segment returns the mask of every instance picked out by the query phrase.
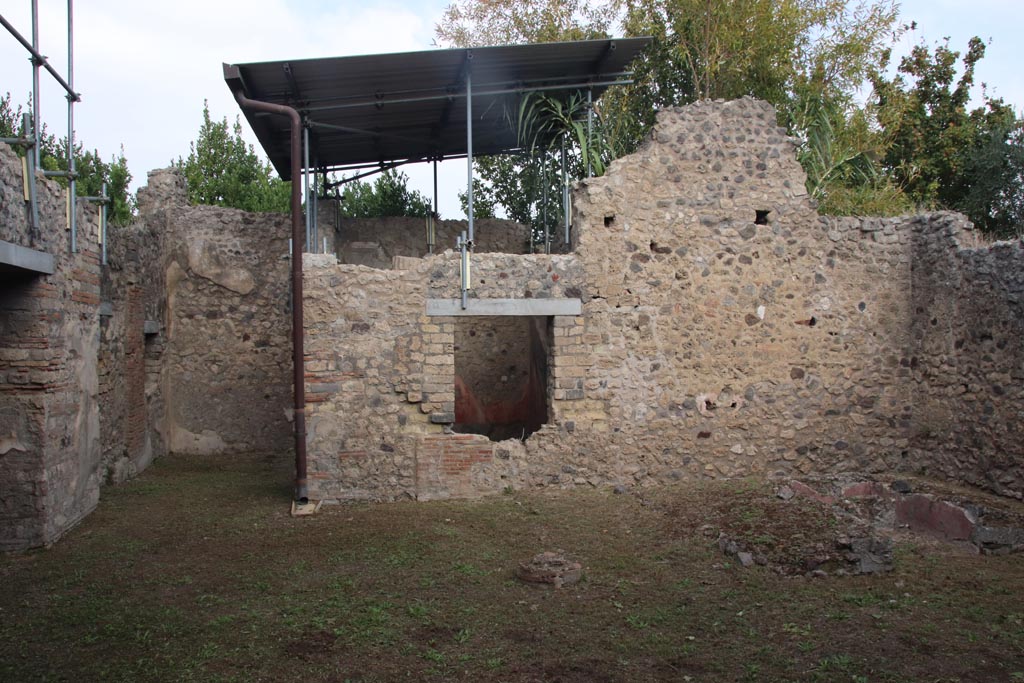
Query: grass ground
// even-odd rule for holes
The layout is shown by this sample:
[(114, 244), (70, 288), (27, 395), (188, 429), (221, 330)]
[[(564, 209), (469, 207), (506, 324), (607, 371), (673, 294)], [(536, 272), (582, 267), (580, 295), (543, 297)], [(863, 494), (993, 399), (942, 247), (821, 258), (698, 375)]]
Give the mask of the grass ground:
[[(753, 481), (682, 484), (636, 495), (612, 495), (609, 491), (519, 492), (476, 501), (333, 506), (308, 519), (287, 516), (288, 463), (256, 458), (164, 458), (131, 484), (106, 489), (99, 509), (52, 549), (0, 558), (0, 680), (5, 681), (834, 681), (1024, 681), (1024, 556), (979, 557), (936, 543), (900, 543), (895, 571), (886, 575), (819, 579), (787, 578), (761, 566), (742, 570), (720, 553), (703, 520), (733, 524), (749, 539), (780, 548), (826, 529), (828, 519), (810, 508), (788, 508)], [(549, 548), (562, 550), (585, 565), (581, 583), (558, 590), (513, 579), (515, 564)]]

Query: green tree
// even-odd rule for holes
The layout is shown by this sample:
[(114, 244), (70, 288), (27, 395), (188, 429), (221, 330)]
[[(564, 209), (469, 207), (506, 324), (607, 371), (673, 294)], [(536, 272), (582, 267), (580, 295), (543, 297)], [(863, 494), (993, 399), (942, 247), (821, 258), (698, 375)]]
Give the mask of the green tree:
[(975, 68), (985, 53), (985, 43), (976, 37), (971, 39), (963, 57), (945, 42), (932, 48), (920, 43), (901, 61), (896, 75), (889, 79), (880, 72), (873, 77), (880, 129), (892, 139), (884, 157), (885, 165), (913, 202), (922, 207), (962, 210), (982, 229), (995, 235), (1012, 234), (1020, 225), (1020, 197), (1024, 189), (1024, 179), (1021, 175), (1021, 122), (1008, 104), (984, 94), (981, 107), (969, 108)]
[(1015, 123), (994, 127), (982, 135), (979, 145), (972, 150), (965, 163), (965, 173), (971, 180), (963, 197), (959, 200), (957, 208), (969, 216), (975, 225), (991, 236), (999, 238), (1024, 237), (1024, 125), (1018, 119)]
[(374, 181), (353, 180), (342, 185), (341, 196), (341, 205), (342, 215), (355, 218), (393, 216), (408, 216), (425, 217), (433, 209), (429, 199), (420, 193), (409, 189), (407, 174), (390, 169), (378, 175)]
[(287, 212), (290, 208), (290, 183), (283, 181), (275, 175), (270, 164), (263, 161), (252, 146), (244, 141), (240, 121), (237, 117), (234, 125), (229, 125), (227, 118), (217, 121), (211, 120), (208, 103), (204, 100), (203, 121), (196, 140), (191, 143), (189, 157), (172, 162), (181, 169), (187, 179), (189, 198), (192, 203), (230, 207), (259, 212)]
[[(126, 225), (134, 219), (136, 205), (135, 197), (129, 188), (132, 177), (128, 169), (123, 147), (117, 157), (111, 157), (110, 162), (104, 162), (97, 150), (86, 151), (82, 143), (77, 142), (74, 149), (76, 176), (76, 196), (101, 196), (104, 182), (108, 184), (107, 191), (112, 203), (108, 208), (108, 218), (113, 225)], [(57, 171), (67, 171), (67, 137), (58, 139), (47, 131), (44, 123), (40, 131), (40, 165), (44, 170)], [(19, 105), (13, 108), (10, 93), (6, 93), (0, 100), (0, 137), (17, 137), (22, 135), (22, 118), (23, 108)], [(56, 182), (66, 189), (68, 182), (65, 177), (56, 177)], [(17, 153), (22, 157), (25, 152), (24, 148), (16, 147)]]
[[(610, 3), (573, 2), (565, 6), (545, 0), (462, 0), (450, 6), (435, 31), (441, 43), (462, 46), (486, 44), (605, 37), (620, 16), (627, 35), (653, 37), (652, 43), (634, 63), (634, 84), (609, 89), (595, 108), (604, 161), (633, 151), (651, 129), (657, 108), (682, 105), (704, 98), (732, 98), (750, 94), (775, 104), (782, 123), (810, 149), (830, 152), (829, 159), (808, 152), (801, 160), (827, 162), (823, 168), (807, 168), (820, 198), (832, 200), (844, 195), (845, 210), (855, 210), (858, 204), (877, 205), (899, 191), (878, 174), (876, 156), (882, 139), (860, 123), (871, 118), (857, 108), (855, 94), (869, 73), (877, 70), (878, 58), (899, 30), (895, 0), (866, 0), (854, 4), (843, 0), (617, 0)], [(482, 161), (480, 169), (496, 196), (501, 182), (525, 176), (513, 168), (522, 161)], [(813, 105), (824, 101), (829, 124), (823, 127), (822, 109)], [(499, 199), (511, 217), (516, 208)]]

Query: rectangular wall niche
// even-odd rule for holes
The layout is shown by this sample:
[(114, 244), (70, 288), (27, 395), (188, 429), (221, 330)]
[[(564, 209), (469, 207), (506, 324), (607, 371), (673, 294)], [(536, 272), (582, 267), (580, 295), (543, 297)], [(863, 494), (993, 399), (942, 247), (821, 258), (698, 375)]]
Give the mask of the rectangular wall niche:
[(543, 316), (469, 316), (456, 318), (455, 335), (455, 432), (486, 435), (493, 441), (515, 438), (524, 439), (548, 421), (548, 363), (552, 340), (552, 318)]

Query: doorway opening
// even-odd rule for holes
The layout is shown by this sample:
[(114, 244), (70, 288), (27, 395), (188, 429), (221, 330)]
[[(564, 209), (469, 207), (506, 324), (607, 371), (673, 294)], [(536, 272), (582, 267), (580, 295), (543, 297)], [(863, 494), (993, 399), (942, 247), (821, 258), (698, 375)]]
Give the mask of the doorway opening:
[(454, 432), (486, 435), (493, 441), (514, 438), (524, 440), (548, 421), (548, 368), (553, 326), (551, 316), (467, 316), (456, 319), (455, 336), (455, 416)]

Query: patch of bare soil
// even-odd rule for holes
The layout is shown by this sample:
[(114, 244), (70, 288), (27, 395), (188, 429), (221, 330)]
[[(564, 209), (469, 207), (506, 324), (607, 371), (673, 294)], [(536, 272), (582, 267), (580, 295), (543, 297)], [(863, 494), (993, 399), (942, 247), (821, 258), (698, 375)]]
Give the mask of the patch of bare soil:
[(724, 555), (734, 557), (736, 562), (770, 566), (781, 574), (800, 575), (827, 565), (837, 569), (846, 564), (843, 553), (851, 539), (862, 538), (867, 534), (866, 526), (851, 518), (839, 518), (828, 504), (803, 496), (779, 497), (780, 484), (747, 479), (701, 483), (690, 487), (673, 489), (671, 498), (661, 502), (669, 532), (681, 536), (700, 536), (717, 545)]

